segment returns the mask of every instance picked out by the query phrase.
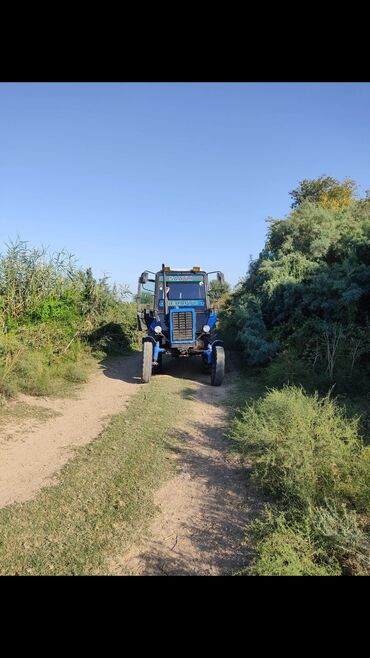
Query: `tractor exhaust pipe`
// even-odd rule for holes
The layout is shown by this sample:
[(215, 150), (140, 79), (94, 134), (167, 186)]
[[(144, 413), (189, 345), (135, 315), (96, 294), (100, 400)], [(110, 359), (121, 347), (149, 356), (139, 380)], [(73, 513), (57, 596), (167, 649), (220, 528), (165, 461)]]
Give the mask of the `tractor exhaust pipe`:
[(165, 317), (167, 317), (169, 311), (168, 308), (167, 288), (167, 284), (165, 270), (165, 266), (166, 265), (162, 264), (163, 283), (164, 297), (164, 303)]

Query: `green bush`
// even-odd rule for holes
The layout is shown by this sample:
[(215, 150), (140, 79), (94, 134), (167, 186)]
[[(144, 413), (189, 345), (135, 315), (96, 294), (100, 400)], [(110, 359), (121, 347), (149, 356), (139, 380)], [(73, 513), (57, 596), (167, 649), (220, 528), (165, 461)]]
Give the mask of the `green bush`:
[(279, 387), (286, 385), (302, 385), (306, 390), (311, 391), (317, 390), (326, 392), (330, 386), (330, 382), (325, 374), (323, 375), (313, 372), (304, 361), (300, 359), (295, 348), (289, 347), (280, 352), (273, 360), (268, 367), (261, 372), (262, 378), (268, 388)]
[(78, 338), (72, 342), (68, 350), (64, 352), (68, 338), (59, 344), (60, 333), (55, 331), (52, 335), (43, 333), (41, 325), (41, 336), (34, 335), (34, 328), (24, 329), (17, 334), (0, 335), (0, 395), (8, 397), (18, 391), (33, 395), (51, 395), (63, 393), (67, 388), (67, 383), (79, 383), (86, 381), (88, 370), (92, 362), (89, 348), (82, 343)]
[(272, 389), (256, 401), (245, 405), (231, 423), (230, 436), (245, 456), (253, 461), (252, 476), (264, 490), (275, 497), (277, 508), (266, 508), (264, 516), (252, 524), (249, 529), (256, 543), (256, 556), (250, 572), (260, 575), (330, 575), (338, 573), (356, 575), (370, 574), (370, 446), (365, 446), (360, 438), (357, 418), (347, 418), (343, 409), (328, 396), (319, 399), (318, 393), (308, 396), (301, 387), (286, 386), (280, 390)]
[(64, 323), (70, 323), (78, 321), (78, 310), (77, 305), (79, 296), (71, 291), (66, 291), (59, 299), (47, 298), (34, 308), (30, 308), (25, 315), (24, 320), (33, 323), (43, 323), (49, 321), (56, 321)]
[(245, 295), (234, 308), (232, 304), (226, 303), (220, 314), (220, 334), (225, 341), (227, 347), (233, 349), (240, 349), (247, 364), (257, 366), (268, 363), (276, 353), (279, 346), (278, 342), (268, 338), (265, 324), (263, 320), (261, 308), (258, 299), (251, 295)]
[(272, 389), (262, 398), (246, 406), (232, 424), (230, 435), (239, 445), (244, 452), (254, 457), (254, 476), (263, 486), (265, 490), (277, 496), (285, 503), (307, 509), (310, 505), (319, 504), (327, 498), (336, 498), (364, 507), (370, 500), (370, 492), (364, 488), (369, 480), (370, 466), (366, 463), (367, 455), (358, 433), (358, 420), (347, 419), (342, 409), (328, 397), (322, 399), (316, 394), (309, 396), (300, 388), (292, 386), (280, 390)]
[[(275, 525), (264, 522), (265, 533), (258, 543), (258, 556), (255, 566), (256, 573), (320, 573), (324, 571), (356, 574), (370, 573), (368, 556), (370, 517), (370, 448), (363, 445), (368, 442), (370, 422), (368, 396), (370, 373), (369, 307), (370, 303), (370, 195), (363, 199), (355, 198), (355, 182), (323, 176), (315, 180), (303, 180), (292, 193), (293, 209), (284, 220), (268, 218), (268, 231), (265, 245), (258, 258), (250, 263), (248, 273), (230, 296), (220, 318), (221, 328), (230, 346), (239, 350), (250, 366), (260, 366), (247, 374), (271, 388), (263, 398), (244, 407), (239, 417), (233, 420), (230, 434), (240, 449), (253, 460), (253, 476), (276, 500), (284, 514)], [(331, 400), (327, 392), (335, 392), (338, 401)], [(329, 566), (325, 559), (335, 560)]]
[(96, 281), (90, 267), (85, 271), (77, 269), (72, 257), (65, 253), (49, 254), (45, 249), (30, 249), (25, 242), (19, 240), (8, 245), (5, 254), (0, 255), (0, 395), (8, 396), (20, 391), (36, 395), (60, 393), (66, 388), (68, 383), (78, 383), (86, 380), (91, 351), (98, 357), (111, 353), (124, 353), (137, 345), (136, 313), (134, 305), (127, 301), (128, 290), (108, 283), (107, 276)]
[[(317, 196), (317, 192), (330, 177), (322, 177), (316, 180), (301, 182), (297, 190), (315, 190), (315, 194), (308, 193), (284, 220), (268, 218), (268, 231), (265, 245), (258, 258), (250, 263), (247, 275), (232, 293), (220, 318), (220, 325), (229, 345), (240, 349), (250, 365), (269, 364), (280, 351), (293, 349), (303, 368), (324, 386), (327, 379), (326, 390), (335, 383), (339, 390), (351, 392), (356, 386), (359, 393), (369, 386), (370, 372), (369, 308), (370, 300), (370, 198), (356, 199), (353, 195), (354, 189), (345, 182), (334, 181), (341, 201), (328, 202), (327, 192)], [(294, 372), (294, 381), (299, 383), (299, 373)]]
[(308, 529), (295, 524), (289, 524), (283, 514), (277, 514), (267, 507), (264, 513), (263, 518), (255, 521), (249, 525), (250, 536), (254, 539), (257, 556), (252, 563), (248, 571), (251, 575), (268, 576), (329, 576), (341, 574), (341, 567), (335, 556), (329, 556), (326, 552), (316, 545)]
[(133, 304), (125, 304), (124, 306), (113, 309), (101, 318), (96, 328), (85, 335), (94, 352), (105, 354), (121, 354), (129, 351), (138, 345), (138, 337), (136, 313), (136, 306)]
[[(343, 573), (350, 575), (370, 575), (370, 551), (369, 534), (360, 527), (360, 518), (354, 510), (350, 510), (343, 504), (327, 501), (324, 507), (313, 508), (308, 516), (308, 520), (316, 543), (328, 554), (334, 555), (341, 565)], [(366, 519), (366, 527), (369, 521)]]

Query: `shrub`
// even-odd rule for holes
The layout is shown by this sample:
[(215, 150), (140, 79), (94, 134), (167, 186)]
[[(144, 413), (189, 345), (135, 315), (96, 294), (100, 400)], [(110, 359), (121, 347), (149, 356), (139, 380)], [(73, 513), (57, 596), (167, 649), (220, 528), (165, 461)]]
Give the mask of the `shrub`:
[(222, 336), (225, 340), (227, 347), (233, 348), (237, 347), (242, 351), (247, 365), (260, 365), (268, 363), (278, 350), (279, 345), (277, 341), (270, 341), (268, 338), (265, 324), (263, 320), (262, 313), (258, 299), (250, 295), (246, 295), (243, 300), (243, 303), (239, 304), (233, 313), (227, 304), (220, 315)]
[(370, 446), (364, 446), (358, 431), (358, 420), (347, 418), (342, 408), (328, 396), (320, 399), (317, 393), (308, 396), (301, 387), (286, 386), (280, 390), (271, 389), (261, 398), (245, 406), (231, 424), (230, 435), (240, 450), (253, 461), (252, 477), (267, 491), (275, 496), (276, 506), (266, 508), (262, 518), (254, 522), (249, 529), (256, 543), (256, 557), (249, 572), (258, 575), (370, 575), (370, 544), (369, 539), (370, 517)]
[(289, 347), (278, 354), (269, 365), (261, 374), (264, 382), (269, 388), (280, 387), (286, 385), (302, 385), (307, 390), (311, 391), (318, 390), (326, 392), (330, 386), (328, 376), (314, 372), (309, 368), (305, 362), (300, 359), (295, 348)]
[(291, 512), (282, 512), (266, 505), (262, 517), (249, 524), (248, 528), (250, 536), (255, 542), (256, 556), (248, 570), (251, 575), (370, 575), (370, 549), (369, 536), (360, 526), (359, 518), (353, 510), (348, 510), (345, 505), (327, 501), (325, 506), (311, 508), (306, 514), (298, 515)]
[[(314, 508), (309, 515), (309, 520), (316, 543), (329, 554), (333, 554), (341, 565), (343, 573), (350, 575), (370, 575), (370, 549), (369, 536), (360, 526), (359, 518), (354, 510), (348, 510), (344, 504), (339, 504), (328, 500), (323, 507)], [(367, 527), (370, 521), (366, 519)]]
[(249, 526), (250, 533), (255, 542), (257, 556), (248, 571), (251, 575), (268, 576), (317, 576), (340, 575), (341, 571), (339, 563), (334, 556), (329, 556), (321, 549), (316, 546), (308, 531), (297, 525), (290, 525), (283, 514), (277, 514), (267, 507), (262, 518), (253, 522)]
[(62, 393), (66, 387), (66, 382), (79, 383), (86, 380), (88, 367), (92, 361), (89, 349), (77, 339), (72, 342), (69, 349), (65, 351), (68, 338), (60, 342), (60, 332), (43, 332), (41, 327), (40, 336), (34, 333), (34, 328), (24, 328), (17, 334), (9, 334), (0, 336), (0, 395), (9, 396), (19, 391), (33, 395), (48, 395)]
[(8, 245), (5, 254), (0, 255), (0, 395), (8, 396), (20, 391), (36, 395), (52, 394), (62, 391), (66, 384), (85, 381), (92, 348), (97, 356), (108, 353), (126, 352), (136, 345), (137, 337), (135, 306), (127, 301), (129, 294), (127, 288), (108, 284), (107, 276), (96, 281), (90, 267), (85, 271), (77, 269), (71, 256), (62, 252), (52, 255), (44, 249), (31, 249), (25, 242), (18, 240)]
[(86, 334), (86, 339), (92, 347), (94, 351), (106, 354), (115, 354), (124, 353), (137, 346), (138, 335), (137, 328), (136, 309), (135, 304), (127, 304), (112, 310), (101, 318), (97, 327), (92, 331)]
[(364, 506), (369, 499), (369, 489), (364, 494), (364, 484), (369, 481), (370, 466), (367, 462), (363, 445), (358, 434), (358, 420), (346, 418), (343, 411), (328, 397), (319, 400), (317, 393), (309, 397), (301, 388), (292, 386), (280, 390), (272, 389), (262, 398), (246, 406), (232, 424), (230, 435), (239, 445), (244, 452), (254, 457), (254, 477), (261, 483), (265, 490), (275, 495), (286, 504), (306, 509), (311, 505), (319, 504), (329, 497)]
[(300, 201), (295, 209), (283, 220), (268, 219), (269, 226), (265, 245), (258, 258), (250, 263), (248, 273), (231, 295), (220, 319), (221, 328), (228, 342), (241, 350), (250, 365), (268, 364), (280, 350), (294, 348), (298, 358), (306, 362), (308, 371), (339, 385), (342, 389), (355, 386), (361, 369), (363, 386), (369, 383), (370, 371), (362, 366), (370, 362), (369, 321), (370, 281), (370, 198), (356, 199), (351, 197), (352, 184), (335, 182), (335, 194), (345, 192), (350, 203), (328, 203), (327, 192), (322, 195), (322, 186), (335, 179), (322, 177), (313, 181), (303, 180), (293, 194), (298, 194)]

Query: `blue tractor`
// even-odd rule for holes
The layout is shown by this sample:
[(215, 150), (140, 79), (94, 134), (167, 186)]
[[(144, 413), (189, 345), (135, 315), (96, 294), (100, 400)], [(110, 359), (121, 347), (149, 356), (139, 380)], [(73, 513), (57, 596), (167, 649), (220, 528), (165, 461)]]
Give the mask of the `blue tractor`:
[[(224, 278), (222, 272), (206, 272), (197, 267), (187, 270), (175, 270), (162, 265), (162, 269), (156, 273), (145, 270), (138, 279), (138, 329), (147, 333), (142, 340), (142, 382), (146, 383), (150, 381), (152, 373), (161, 371), (163, 366), (163, 355), (168, 354), (177, 358), (182, 357), (201, 356), (204, 370), (211, 374), (211, 385), (218, 386), (222, 384), (225, 367), (225, 354), (223, 341), (217, 339), (215, 331), (217, 312), (210, 307), (208, 274), (216, 274), (219, 281), (223, 284)], [(143, 310), (141, 301), (148, 295), (151, 308)], [(146, 287), (148, 283), (155, 284), (151, 291)]]

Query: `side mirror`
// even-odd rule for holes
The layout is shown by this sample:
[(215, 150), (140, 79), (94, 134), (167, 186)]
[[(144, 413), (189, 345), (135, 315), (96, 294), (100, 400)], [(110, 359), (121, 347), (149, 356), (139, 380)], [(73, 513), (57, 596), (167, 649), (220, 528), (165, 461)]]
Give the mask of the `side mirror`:
[(223, 272), (217, 272), (217, 278), (220, 284), (224, 284), (225, 282), (225, 280)]
[(140, 277), (140, 283), (143, 285), (147, 283), (149, 277), (148, 272), (143, 272)]

